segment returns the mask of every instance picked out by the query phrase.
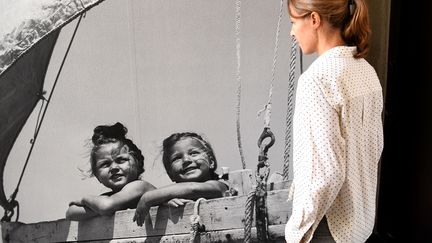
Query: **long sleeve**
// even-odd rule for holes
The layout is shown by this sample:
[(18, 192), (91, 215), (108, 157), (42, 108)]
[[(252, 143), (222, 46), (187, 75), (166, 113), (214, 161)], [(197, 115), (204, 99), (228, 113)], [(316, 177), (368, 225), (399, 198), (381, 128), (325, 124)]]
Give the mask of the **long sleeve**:
[(345, 142), (340, 129), (339, 115), (336, 109), (329, 104), (320, 88), (314, 81), (304, 76), (299, 81), (297, 92), (296, 112), (294, 118), (294, 187), (293, 212), (286, 226), (285, 235), (287, 242), (299, 242), (303, 239), (307, 242), (320, 221), (335, 199), (345, 179), (346, 158), (345, 153)]
[(292, 214), (286, 226), (285, 235), (287, 242), (309, 242), (316, 228), (325, 214), (330, 232), (336, 242), (365, 242), (372, 232), (375, 217), (378, 163), (383, 149), (383, 130), (381, 117), (383, 108), (382, 89), (377, 76), (372, 66), (363, 59), (354, 59), (352, 55), (356, 47), (341, 47), (333, 48), (322, 54), (299, 79), (296, 95), (296, 100), (293, 124), (293, 161), (294, 177), (293, 181), (294, 191)]

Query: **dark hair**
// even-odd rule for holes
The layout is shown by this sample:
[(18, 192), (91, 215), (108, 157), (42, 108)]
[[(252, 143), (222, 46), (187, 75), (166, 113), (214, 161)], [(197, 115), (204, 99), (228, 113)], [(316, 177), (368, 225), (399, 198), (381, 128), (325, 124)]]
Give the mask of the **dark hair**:
[(144, 172), (144, 157), (141, 151), (130, 139), (126, 138), (128, 130), (122, 123), (118, 122), (112, 126), (106, 125), (100, 125), (95, 128), (93, 133), (92, 140), (93, 146), (90, 153), (91, 173), (93, 175), (95, 175), (96, 169), (95, 162), (96, 164), (95, 157), (94, 159), (95, 154), (100, 148), (104, 144), (120, 142), (121, 145), (127, 145), (131, 152), (131, 154), (137, 162), (138, 175)]
[(301, 16), (305, 16), (309, 13), (313, 12), (317, 12), (322, 18), (327, 20), (330, 24), (332, 26), (341, 30), (342, 39), (349, 45), (356, 46), (358, 51), (354, 55), (355, 58), (361, 58), (366, 56), (369, 49), (369, 37), (371, 32), (369, 24), (369, 19), (367, 6), (365, 0), (288, 0), (288, 2)]
[(171, 149), (176, 143), (182, 139), (187, 138), (194, 138), (200, 141), (203, 146), (206, 153), (210, 160), (214, 165), (214, 167), (210, 169), (210, 174), (211, 172), (210, 179), (217, 179), (218, 175), (215, 172), (217, 165), (217, 161), (212, 148), (209, 142), (204, 139), (196, 133), (192, 132), (184, 132), (182, 133), (175, 133), (171, 135), (163, 140), (163, 146), (162, 150), (163, 154), (162, 159), (165, 169), (170, 178), (173, 179), (173, 178), (170, 172), (171, 164), (170, 155), (171, 157)]

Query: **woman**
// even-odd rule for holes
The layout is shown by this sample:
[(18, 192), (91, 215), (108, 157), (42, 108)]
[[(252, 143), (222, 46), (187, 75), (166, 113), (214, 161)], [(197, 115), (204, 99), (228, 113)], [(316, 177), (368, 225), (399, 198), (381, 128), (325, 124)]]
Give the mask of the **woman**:
[(293, 127), (294, 193), (292, 214), (286, 226), (285, 235), (287, 242), (365, 242), (372, 232), (375, 216), (375, 205), (378, 163), (383, 147), (383, 136), (381, 115), (383, 106), (382, 89), (375, 71), (365, 59), (368, 49), (368, 40), (370, 32), (367, 7), (364, 0), (288, 0), (288, 10), (292, 24), (291, 35), (295, 36), (304, 54), (316, 53), (320, 55), (300, 77), (298, 82)]

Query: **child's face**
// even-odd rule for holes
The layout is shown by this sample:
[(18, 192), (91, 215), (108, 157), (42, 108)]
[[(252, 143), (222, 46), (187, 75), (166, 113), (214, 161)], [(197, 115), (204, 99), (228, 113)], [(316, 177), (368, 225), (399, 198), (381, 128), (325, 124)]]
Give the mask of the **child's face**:
[(202, 182), (211, 179), (210, 174), (210, 170), (214, 167), (214, 162), (210, 160), (206, 152), (206, 148), (202, 144), (201, 142), (194, 138), (185, 138), (178, 141), (173, 147), (171, 151), (170, 162), (171, 162), (170, 173), (171, 179), (176, 182)]
[(105, 186), (112, 189), (114, 191), (120, 191), (125, 185), (134, 180), (138, 179), (137, 163), (133, 156), (129, 153), (129, 149), (127, 145), (122, 145), (118, 142), (114, 143), (109, 143), (101, 146), (95, 153), (94, 160), (95, 158), (95, 175), (98, 180)]

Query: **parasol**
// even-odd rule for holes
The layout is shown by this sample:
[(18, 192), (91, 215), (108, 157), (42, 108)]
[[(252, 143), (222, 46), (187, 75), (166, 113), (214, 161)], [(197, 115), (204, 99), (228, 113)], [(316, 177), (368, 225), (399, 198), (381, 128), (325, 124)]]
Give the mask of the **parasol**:
[(104, 0), (34, 0), (30, 1), (12, 1), (2, 4), (2, 13), (0, 17), (3, 26), (0, 30), (0, 204), (5, 210), (5, 216), (12, 217), (13, 209), (17, 204), (15, 197), (18, 191), (19, 183), (15, 191), (9, 199), (6, 197), (3, 184), (3, 178), (4, 168), (9, 154), (15, 141), (31, 113), (39, 102), (50, 101), (44, 97), (43, 88), (45, 76), (52, 52), (61, 28)]

